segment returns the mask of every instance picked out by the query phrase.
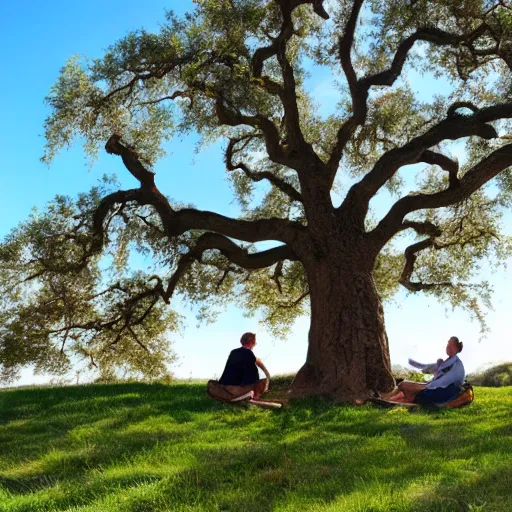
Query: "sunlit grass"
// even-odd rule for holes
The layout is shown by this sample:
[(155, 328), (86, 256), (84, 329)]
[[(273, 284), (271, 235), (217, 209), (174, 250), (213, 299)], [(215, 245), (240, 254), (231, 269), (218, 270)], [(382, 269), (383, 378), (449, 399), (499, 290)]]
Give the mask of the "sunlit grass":
[(436, 412), (380, 409), (370, 405), (360, 407), (332, 406), (323, 400), (303, 401), (279, 411), (231, 406), (214, 402), (205, 396), (204, 383), (177, 383), (171, 386), (135, 384), (101, 385), (79, 387), (8, 390), (0, 391), (0, 511), (79, 511), (83, 512), (216, 511), (264, 512), (269, 511), (369, 511), (512, 511), (512, 388), (476, 388), (476, 402), (468, 408)]

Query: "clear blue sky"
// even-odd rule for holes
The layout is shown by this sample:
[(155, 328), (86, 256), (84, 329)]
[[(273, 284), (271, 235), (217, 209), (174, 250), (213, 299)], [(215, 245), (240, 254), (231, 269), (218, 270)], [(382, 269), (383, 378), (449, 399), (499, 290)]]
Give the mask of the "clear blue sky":
[[(134, 185), (118, 160), (103, 154), (90, 172), (79, 146), (58, 156), (49, 169), (38, 161), (43, 151), (43, 124), (47, 111), (43, 101), (64, 62), (74, 54), (99, 57), (104, 49), (131, 29), (141, 28), (156, 29), (166, 9), (181, 13), (193, 6), (190, 0), (153, 0), (149, 3), (127, 0), (114, 7), (98, 0), (76, 3), (48, 0), (44, 2), (2, 2), (0, 8), (0, 44), (3, 69), (0, 92), (3, 104), (0, 127), (3, 197), (0, 203), (0, 237), (4, 235), (21, 220), (25, 219), (34, 205), (41, 208), (56, 194), (72, 195), (89, 189), (105, 173), (115, 172), (125, 185)], [(512, 359), (512, 346), (506, 321), (512, 304), (508, 291), (511, 281), (509, 273), (501, 271), (491, 277), (491, 282), (496, 286), (495, 309), (489, 316), (491, 334), (487, 340), (478, 343), (478, 326), (469, 322), (466, 314), (457, 312), (446, 315), (443, 307), (421, 296), (405, 297), (405, 293), (400, 293), (394, 304), (386, 306), (386, 319), (393, 363), (405, 364), (408, 356), (433, 361), (443, 353), (445, 340), (451, 335), (458, 335), (465, 343), (463, 359), (470, 370), (488, 361)], [(304, 361), (307, 344), (308, 318), (300, 319), (287, 342), (276, 341), (258, 327), (256, 319), (245, 319), (234, 305), (213, 325), (197, 327), (193, 316), (189, 315), (188, 328), (175, 341), (175, 348), (181, 359), (174, 371), (179, 376), (209, 377), (220, 374), (228, 351), (237, 345), (240, 334), (245, 331), (259, 332), (257, 352), (274, 374), (297, 370)], [(158, 186), (174, 199), (234, 216), (237, 211), (224, 175), (223, 161), (218, 145), (198, 154), (194, 152), (194, 136), (172, 141), (170, 155), (156, 167)], [(318, 94), (324, 110), (337, 100), (325, 75), (319, 74), (310, 83)], [(22, 383), (41, 381), (28, 371), (24, 375)]]

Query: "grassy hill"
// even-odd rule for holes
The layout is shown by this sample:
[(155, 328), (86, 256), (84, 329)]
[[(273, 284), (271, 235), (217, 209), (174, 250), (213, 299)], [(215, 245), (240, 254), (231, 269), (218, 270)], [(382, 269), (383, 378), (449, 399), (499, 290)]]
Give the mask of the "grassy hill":
[(38, 388), (0, 391), (0, 511), (146, 512), (151, 511), (323, 512), (334, 511), (512, 511), (512, 388), (476, 388), (476, 402), (468, 408), (436, 412), (380, 409), (370, 405), (358, 407), (332, 406), (323, 401), (304, 401), (279, 411), (228, 406), (206, 398), (203, 383), (177, 383), (169, 386), (136, 384), (98, 385), (61, 388)]

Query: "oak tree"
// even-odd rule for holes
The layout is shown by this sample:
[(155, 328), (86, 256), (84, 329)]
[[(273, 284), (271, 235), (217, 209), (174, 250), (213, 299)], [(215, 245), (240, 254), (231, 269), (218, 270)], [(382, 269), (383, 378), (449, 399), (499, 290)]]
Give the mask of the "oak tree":
[[(46, 123), (46, 161), (78, 139), (92, 158), (103, 149), (118, 159), (139, 184), (135, 189), (118, 189), (111, 179), (74, 201), (61, 197), (13, 231), (1, 248), (4, 326), (1, 333), (0, 362), (6, 375), (30, 361), (48, 369), (67, 364), (74, 353), (107, 370), (125, 365), (142, 374), (161, 373), (167, 348), (164, 333), (178, 322), (169, 305), (174, 294), (202, 305), (202, 315), (234, 299), (249, 312), (262, 311), (267, 325), (282, 333), (298, 315), (311, 311), (308, 356), (292, 385), (293, 396), (328, 394), (342, 402), (393, 386), (382, 301), (393, 296), (400, 285), (412, 292), (426, 292), (452, 305), (465, 307), (481, 321), (489, 289), (473, 276), (481, 261), (502, 261), (509, 253), (509, 239), (501, 233), (500, 216), (510, 203), (512, 152), (512, 9), (508, 1), (474, 0), (195, 0), (195, 10), (181, 19), (169, 12), (159, 32), (136, 31), (128, 34), (97, 60), (70, 59), (47, 98), (51, 111)], [(240, 206), (241, 216), (233, 218), (169, 200), (152, 170), (172, 136), (193, 131), (209, 141), (223, 139), (226, 169)], [(327, 116), (321, 114), (310, 77), (329, 72), (340, 99)], [(151, 271), (129, 272), (129, 252), (149, 253), (155, 265)], [(434, 90), (427, 94), (415, 85), (423, 76)]]

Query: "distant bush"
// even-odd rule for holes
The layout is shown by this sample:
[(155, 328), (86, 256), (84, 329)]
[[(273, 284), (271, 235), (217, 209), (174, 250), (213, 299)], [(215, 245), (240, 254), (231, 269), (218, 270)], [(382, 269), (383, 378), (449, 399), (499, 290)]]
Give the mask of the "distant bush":
[(507, 363), (503, 363), (481, 371), (468, 375), (468, 379), (472, 384), (481, 386), (492, 387), (497, 387), (512, 386), (512, 361)]
[(392, 365), (392, 372), (395, 379), (400, 379), (409, 380), (417, 382), (425, 382), (425, 375), (422, 373), (412, 369), (406, 368), (400, 365)]
[(272, 390), (276, 391), (277, 390), (287, 390), (291, 385), (295, 377), (295, 374), (286, 374), (276, 375), (272, 377), (270, 385)]
[(172, 373), (168, 373), (161, 377), (157, 378), (151, 378), (140, 375), (136, 377), (134, 376), (129, 377), (123, 376), (119, 376), (113, 373), (107, 373), (97, 377), (97, 378), (92, 381), (93, 384), (121, 384), (136, 383), (159, 384), (169, 385), (175, 380)]

